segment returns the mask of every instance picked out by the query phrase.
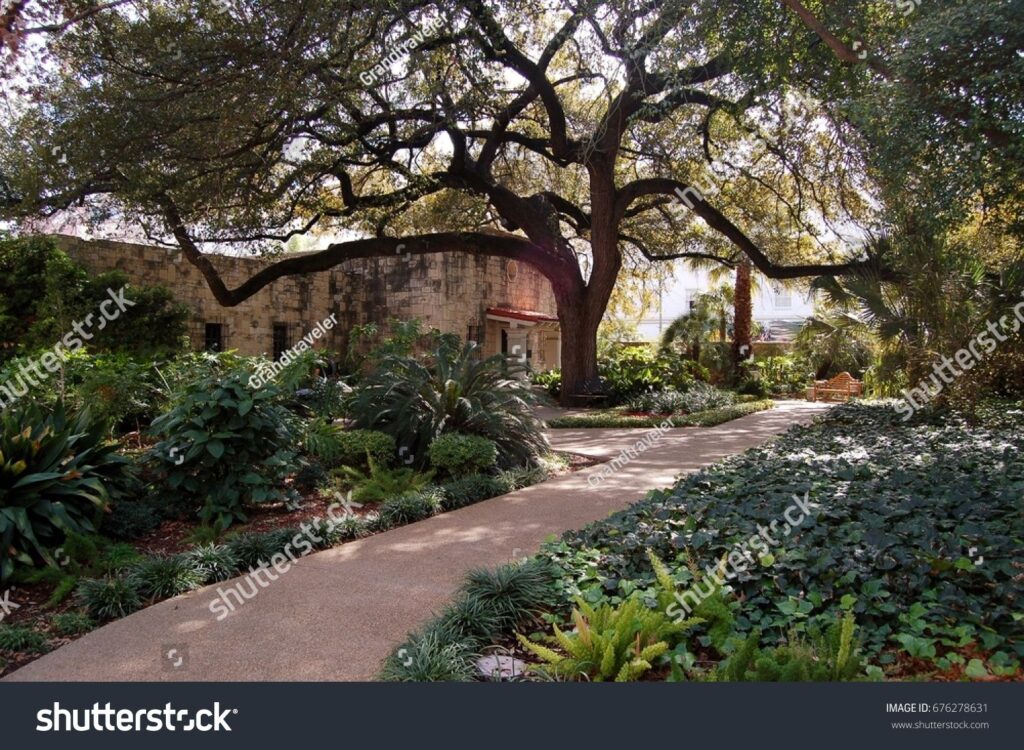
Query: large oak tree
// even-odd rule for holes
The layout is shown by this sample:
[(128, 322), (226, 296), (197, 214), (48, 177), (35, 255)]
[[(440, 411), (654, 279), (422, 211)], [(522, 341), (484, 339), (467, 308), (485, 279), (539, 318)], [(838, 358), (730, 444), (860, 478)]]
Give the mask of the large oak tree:
[[(872, 188), (859, 155), (857, 130), (826, 103), (837, 91), (854, 92), (872, 80), (872, 69), (839, 60), (785, 3), (660, 0), (394, 0), (382, 3), (245, 0), (116, 2), (63, 28), (21, 95), (9, 96), (0, 166), (0, 196), (7, 216), (40, 216), (78, 206), (94, 216), (138, 223), (156, 241), (175, 243), (201, 272), (222, 305), (236, 305), (283, 275), (321, 271), (353, 258), (444, 252), (483, 253), (529, 262), (551, 280), (563, 335), (563, 393), (567, 397), (596, 375), (596, 331), (624, 267), (678, 259), (711, 259), (729, 266), (748, 263), (775, 280), (884, 270), (846, 237), (855, 222), (869, 217)], [(208, 259), (208, 251), (234, 245), (272, 256), (296, 234), (310, 234), (323, 249), (299, 257), (283, 255), (237, 288), (228, 288)], [(864, 3), (836, 3), (830, 21), (848, 23)]]

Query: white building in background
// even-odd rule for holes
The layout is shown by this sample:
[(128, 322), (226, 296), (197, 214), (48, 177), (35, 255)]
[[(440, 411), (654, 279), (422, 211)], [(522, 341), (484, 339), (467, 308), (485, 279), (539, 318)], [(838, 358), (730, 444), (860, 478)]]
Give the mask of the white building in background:
[[(814, 294), (798, 289), (786, 289), (766, 278), (755, 273), (757, 285), (753, 295), (753, 319), (763, 327), (764, 340), (789, 340), (804, 320), (812, 315), (814, 310)], [(710, 281), (708, 272), (678, 265), (673, 276), (655, 290), (653, 303), (646, 316), (637, 323), (641, 339), (649, 341), (658, 341), (663, 331), (678, 317), (687, 312), (700, 294), (708, 292), (721, 283)]]

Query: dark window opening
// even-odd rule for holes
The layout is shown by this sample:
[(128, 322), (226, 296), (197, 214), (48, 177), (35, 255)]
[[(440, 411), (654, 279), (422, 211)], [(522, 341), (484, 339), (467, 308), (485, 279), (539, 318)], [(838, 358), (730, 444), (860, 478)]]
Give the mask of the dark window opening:
[(212, 352), (222, 352), (224, 347), (223, 325), (219, 323), (205, 323), (205, 350)]
[(283, 323), (273, 323), (273, 358), (275, 362), (280, 359), (284, 353), (290, 349), (290, 343), (288, 325)]
[(502, 328), (501, 333), (501, 354), (508, 354), (508, 335), (506, 330)]

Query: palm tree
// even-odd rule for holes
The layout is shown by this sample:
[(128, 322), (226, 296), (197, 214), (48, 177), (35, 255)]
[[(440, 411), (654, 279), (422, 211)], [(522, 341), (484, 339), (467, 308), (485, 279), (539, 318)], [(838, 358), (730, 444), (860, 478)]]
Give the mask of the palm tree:
[[(713, 260), (697, 259), (688, 261), (692, 269), (707, 271), (709, 280), (719, 283), (718, 291), (728, 286), (728, 279), (735, 274), (733, 285), (728, 297), (733, 309), (732, 316), (734, 332), (732, 350), (732, 360), (735, 366), (752, 357), (753, 305), (753, 294), (762, 288), (763, 279), (761, 274), (755, 270), (749, 260), (744, 256), (735, 258), (735, 263), (725, 264)], [(721, 327), (721, 340), (725, 341), (725, 328)]]
[(874, 336), (870, 326), (860, 317), (828, 303), (818, 305), (815, 314), (805, 320), (795, 338), (795, 348), (815, 369), (815, 379), (824, 379), (845, 370), (857, 375), (868, 367), (872, 359), (875, 347)]
[(706, 306), (709, 314), (713, 317), (716, 324), (718, 335), (718, 341), (723, 343), (728, 340), (729, 328), (734, 319), (734, 287), (727, 282), (723, 282), (709, 292), (700, 294), (697, 299), (697, 304)]
[(732, 348), (733, 361), (736, 372), (743, 362), (752, 357), (752, 350), (751, 333), (753, 321), (752, 317), (752, 265), (748, 259), (744, 259), (736, 266), (736, 279), (734, 295), (734, 332)]
[(699, 363), (701, 357), (703, 344), (709, 339), (714, 331), (717, 320), (713, 315), (711, 306), (700, 296), (689, 312), (675, 319), (665, 330), (662, 336), (661, 347), (663, 351), (672, 350), (681, 347), (689, 358)]

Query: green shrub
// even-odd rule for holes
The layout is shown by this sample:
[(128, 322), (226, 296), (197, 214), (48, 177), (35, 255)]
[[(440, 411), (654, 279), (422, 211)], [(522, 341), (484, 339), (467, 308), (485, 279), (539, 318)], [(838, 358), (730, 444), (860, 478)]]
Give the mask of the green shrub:
[(464, 642), (477, 649), (498, 642), (506, 631), (507, 623), (500, 618), (490, 603), (479, 599), (473, 599), (462, 596), (446, 606), (433, 622), (432, 626), (454, 641)]
[(193, 590), (201, 586), (204, 580), (204, 571), (199, 569), (193, 558), (183, 554), (167, 556), (152, 556), (144, 559), (130, 570), (130, 575), (142, 596), (156, 600), (168, 598)]
[(425, 488), (433, 477), (433, 472), (419, 473), (410, 468), (402, 467), (389, 469), (377, 464), (375, 460), (370, 459), (369, 474), (349, 466), (342, 467), (342, 473), (346, 480), (353, 488), (351, 499), (359, 503), (377, 503), (411, 492), (417, 492)]
[(96, 623), (83, 613), (73, 611), (55, 615), (51, 621), (54, 632), (59, 635), (64, 636), (80, 635), (91, 631), (96, 627)]
[(759, 400), (698, 412), (681, 417), (672, 417), (673, 425), (678, 427), (685, 426), (711, 427), (731, 421), (750, 414), (774, 408), (774, 400)]
[(339, 519), (323, 520), (319, 519), (310, 525), (311, 530), (324, 541), (314, 543), (317, 549), (327, 549), (340, 543), (364, 537), (369, 533), (368, 523), (364, 518), (351, 514), (346, 514)]
[(539, 613), (557, 600), (556, 569), (546, 561), (534, 560), (506, 565), (493, 570), (474, 570), (467, 575), (454, 602), (420, 632), (413, 635), (386, 660), (381, 679), (399, 681), (469, 680), (474, 678), (473, 655), (476, 650), (509, 636), (518, 628), (535, 621)]
[(627, 402), (626, 407), (627, 411), (665, 415), (684, 411), (687, 403), (684, 394), (672, 389), (667, 389), (660, 391), (648, 391), (634, 397)]
[(81, 408), (87, 408), (95, 415), (113, 426), (117, 431), (134, 430), (148, 425), (165, 404), (160, 395), (158, 372), (151, 359), (143, 359), (124, 353), (102, 354), (90, 354), (80, 351), (69, 359), (66, 376), (71, 399)]
[(437, 628), (430, 628), (411, 637), (388, 657), (379, 676), (380, 681), (393, 682), (421, 682), (472, 681), (476, 675), (472, 642), (455, 638), (450, 633)]
[(225, 545), (238, 562), (238, 570), (247, 570), (270, 564), (271, 558), (278, 553), (284, 553), (285, 548), (298, 535), (303, 534), (299, 528), (282, 528), (262, 533), (248, 532), (235, 535), (226, 540)]
[(441, 484), (440, 488), (444, 496), (443, 506), (444, 510), (452, 510), (470, 505), (509, 492), (510, 488), (507, 482), (498, 477), (480, 474), (473, 474)]
[(511, 563), (492, 569), (475, 569), (468, 573), (461, 589), (462, 598), (493, 614), (499, 623), (503, 633), (509, 633), (535, 620), (540, 612), (555, 605), (558, 600), (558, 591), (556, 587), (557, 572), (547, 560), (531, 559), (520, 563)]
[(184, 495), (198, 511), (204, 523), (226, 529), (233, 521), (246, 519), (245, 508), (249, 506), (292, 499), (282, 488), (285, 475), (301, 462), (290, 448), (294, 438), (289, 427), (291, 418), (285, 409), (275, 404), (281, 393), (271, 382), (254, 389), (249, 386), (250, 372), (238, 368), (223, 377), (215, 375), (201, 378), (190, 385), (179, 402), (167, 413), (154, 421), (152, 431), (163, 438), (148, 454), (163, 477), (168, 491)]
[(0, 650), (18, 652), (43, 653), (49, 649), (48, 640), (44, 634), (24, 627), (0, 624)]
[(754, 395), (803, 394), (805, 388), (813, 382), (814, 373), (810, 371), (810, 366), (792, 356), (768, 357), (756, 360), (755, 364), (760, 374), (758, 382), (766, 392)]
[(561, 391), (561, 373), (560, 369), (553, 369), (548, 371), (540, 373), (535, 373), (531, 378), (531, 382), (544, 388), (554, 399), (559, 399)]
[(342, 465), (369, 469), (371, 460), (379, 466), (387, 466), (395, 460), (397, 449), (394, 437), (384, 432), (367, 429), (339, 431), (337, 436), (338, 444), (338, 452), (334, 458), (335, 462)]
[(434, 467), (453, 477), (457, 477), (481, 472), (495, 466), (497, 459), (497, 447), (493, 441), (474, 435), (465, 435), (453, 432), (440, 435), (431, 443), (428, 451), (431, 463)]
[(155, 498), (148, 496), (138, 497), (124, 497), (111, 504), (109, 513), (104, 515), (101, 522), (101, 531), (106, 535), (116, 539), (129, 541), (137, 539), (157, 529), (163, 520), (163, 516)]
[(589, 413), (572, 415), (556, 418), (548, 421), (548, 427), (558, 429), (594, 428), (599, 429), (632, 429), (657, 427), (666, 423), (676, 426), (675, 421), (679, 417), (671, 417), (630, 415), (618, 409), (612, 410), (602, 410)]
[(187, 542), (193, 545), (200, 546), (204, 545), (217, 544), (223, 536), (223, 531), (216, 527), (201, 524), (191, 529), (186, 538)]
[(339, 436), (342, 431), (341, 427), (335, 425), (323, 418), (316, 417), (304, 423), (301, 441), (306, 454), (316, 460), (331, 463), (335, 461), (340, 450), (339, 443)]
[(125, 571), (140, 561), (142, 556), (134, 547), (125, 543), (117, 543), (109, 545), (102, 550), (96, 569), (100, 572), (105, 574)]
[(324, 465), (317, 458), (312, 458), (303, 466), (299, 470), (293, 479), (295, 488), (300, 491), (310, 492), (326, 486), (330, 483), (330, 477)]
[(692, 414), (733, 405), (735, 401), (735, 395), (730, 392), (721, 390), (707, 383), (698, 382), (681, 395), (679, 403), (680, 410), (686, 414)]
[(124, 617), (141, 608), (142, 602), (137, 586), (130, 578), (123, 576), (110, 576), (101, 578), (83, 580), (75, 593), (80, 603), (84, 606), (93, 619), (103, 621)]
[(411, 492), (395, 497), (382, 503), (378, 510), (379, 523), (383, 524), (386, 529), (416, 522), (434, 515), (442, 509), (443, 497), (439, 491), (433, 490), (424, 492)]
[(46, 584), (54, 587), (44, 606), (51, 607), (59, 604), (73, 592), (82, 576), (93, 572), (98, 565), (100, 558), (99, 546), (105, 542), (102, 538), (69, 532), (60, 548), (55, 551), (56, 564), (52, 564), (25, 574), (23, 579), (30, 584)]
[(311, 393), (308, 398), (308, 405), (314, 415), (329, 420), (341, 418), (347, 416), (347, 400), (352, 390), (350, 386), (339, 380), (330, 380), (322, 377), (315, 379), (310, 388)]
[(754, 398), (764, 398), (771, 395), (772, 391), (765, 382), (757, 379), (747, 378), (740, 382), (736, 390), (738, 395)]
[(672, 427), (712, 427), (754, 413), (774, 408), (774, 401), (766, 399), (746, 402), (689, 414), (665, 416), (648, 416), (630, 415), (619, 409), (597, 411), (592, 413), (566, 416), (550, 420), (547, 425), (552, 428), (653, 428), (666, 424)]
[(229, 546), (210, 543), (197, 546), (185, 554), (191, 564), (200, 574), (203, 585), (226, 580), (234, 576), (239, 571), (239, 562)]
[(549, 479), (549, 473), (545, 466), (548, 461), (544, 460), (541, 466), (534, 467), (530, 466), (518, 467), (500, 471), (498, 477), (505, 487), (502, 494), (521, 489)]
[(479, 349), (474, 343), (461, 348), (453, 337), (444, 337), (425, 361), (405, 356), (390, 356), (382, 359), (377, 370), (364, 380), (351, 399), (351, 415), (359, 427), (380, 429), (395, 437), (400, 453), (422, 466), (427, 462), (429, 445), (443, 433), (452, 432), (477, 435), (491, 440), (497, 445), (499, 464), (506, 467), (531, 463), (548, 448), (539, 423), (530, 407), (536, 398), (529, 385), (517, 376), (523, 371), (522, 365), (501, 355), (481, 359)]
[(614, 349), (598, 361), (598, 370), (601, 381), (613, 404), (621, 404), (645, 392), (667, 390), (686, 391), (699, 381), (708, 380), (708, 371), (695, 362), (685, 358), (673, 351), (657, 350), (648, 346), (627, 346)]
[(97, 520), (109, 501), (129, 490), (132, 480), (127, 459), (117, 454), (116, 445), (106, 441), (106, 425), (92, 420), (87, 411), (71, 418), (59, 403), (50, 414), (43, 414), (37, 406), (9, 410), (0, 421), (0, 574), (0, 585), (9, 578), (17, 564), (29, 566), (55, 562), (51, 554), (64, 540), (68, 533), (95, 534)]
[(124, 271), (111, 271), (92, 276), (79, 264), (58, 248), (50, 237), (0, 239), (0, 297), (6, 309), (0, 319), (0, 361), (8, 352), (21, 353), (41, 347), (50, 347), (72, 329), (74, 322), (94, 313), (101, 302), (108, 299), (108, 289), (126, 288), (125, 297), (133, 303), (130, 312), (92, 331), (89, 347), (98, 351), (130, 351), (149, 354), (178, 349), (187, 333), (188, 307), (175, 302), (171, 291), (161, 286), (133, 286)]

